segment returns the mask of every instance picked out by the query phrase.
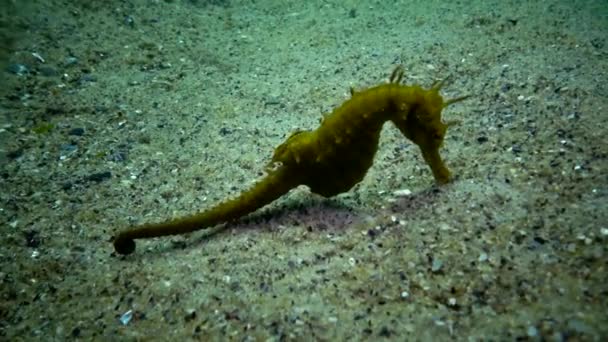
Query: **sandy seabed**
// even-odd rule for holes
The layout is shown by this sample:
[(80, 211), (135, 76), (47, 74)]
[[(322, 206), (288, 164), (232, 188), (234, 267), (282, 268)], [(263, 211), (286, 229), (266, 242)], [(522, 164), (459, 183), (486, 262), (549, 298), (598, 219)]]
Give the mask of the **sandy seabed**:
[[(604, 1), (299, 1), (149, 1), (49, 1), (15, 7), (11, 21), (3, 22), (3, 35), (15, 36), (2, 77), (0, 149), (0, 339), (13, 341), (92, 340), (224, 341), (391, 340), (505, 340), (598, 341), (608, 339), (608, 255), (608, 100), (608, 3)], [(322, 116), (348, 99), (348, 88), (361, 89), (385, 82), (395, 65), (404, 65), (406, 83), (426, 85), (448, 78), (442, 93), (448, 98), (471, 94), (472, 98), (444, 109), (444, 119), (462, 122), (449, 130), (442, 153), (455, 178), (449, 185), (437, 187), (417, 148), (387, 123), (374, 164), (363, 181), (347, 193), (327, 200), (301, 187), (254, 214), (215, 234), (199, 232), (183, 236), (140, 241), (136, 252), (126, 257), (115, 254), (110, 240), (117, 231), (131, 225), (187, 215), (234, 196), (258, 180), (276, 147), (295, 129), (314, 129)]]

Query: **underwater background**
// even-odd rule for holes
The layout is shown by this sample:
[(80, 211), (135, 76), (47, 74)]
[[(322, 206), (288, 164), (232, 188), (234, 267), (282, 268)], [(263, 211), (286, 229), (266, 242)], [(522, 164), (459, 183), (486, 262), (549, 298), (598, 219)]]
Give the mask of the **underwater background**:
[[(1, 1), (0, 202), (0, 341), (107, 340), (305, 341), (314, 340), (506, 340), (599, 341), (608, 339), (608, 40), (608, 1), (517, 1), (225, 0)], [(375, 162), (363, 181), (346, 193), (327, 200), (301, 187), (246, 218), (229, 224), (221, 231), (139, 241), (136, 253), (125, 257), (115, 253), (110, 239), (123, 227), (192, 214), (238, 194), (260, 179), (275, 147), (297, 129), (315, 129), (321, 117), (349, 99), (349, 87), (358, 90), (384, 83), (397, 64), (405, 68), (405, 83), (426, 86), (447, 78), (442, 94), (448, 98), (471, 95), (467, 100), (444, 109), (443, 119), (461, 121), (449, 129), (441, 153), (455, 178), (447, 185), (438, 186), (416, 147), (389, 123), (384, 128)]]

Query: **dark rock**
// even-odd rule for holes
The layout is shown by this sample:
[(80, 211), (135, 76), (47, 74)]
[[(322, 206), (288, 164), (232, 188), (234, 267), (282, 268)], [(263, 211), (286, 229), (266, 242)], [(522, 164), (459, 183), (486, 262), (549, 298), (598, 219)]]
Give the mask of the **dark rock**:
[(36, 248), (40, 246), (41, 242), (38, 232), (33, 230), (29, 230), (24, 232), (24, 236), (26, 241), (26, 246), (32, 248)]
[(76, 136), (82, 136), (84, 133), (84, 128), (72, 128), (68, 133), (69, 135)]
[(43, 76), (48, 77), (54, 77), (59, 75), (60, 73), (55, 68), (48, 66), (42, 66), (38, 68), (39, 73)]
[(99, 183), (100, 182), (104, 181), (111, 178), (111, 176), (112, 176), (110, 171), (106, 171), (104, 172), (100, 172), (92, 174), (86, 177), (85, 180)]

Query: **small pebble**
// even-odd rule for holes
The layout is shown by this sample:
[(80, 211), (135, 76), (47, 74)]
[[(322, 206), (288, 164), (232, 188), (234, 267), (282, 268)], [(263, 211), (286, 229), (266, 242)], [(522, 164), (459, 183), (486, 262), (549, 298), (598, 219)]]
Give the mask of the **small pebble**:
[(352, 266), (354, 267), (356, 264), (356, 260), (352, 257), (350, 257), (348, 261), (351, 267)]
[(191, 308), (186, 310), (185, 321), (190, 321), (196, 318), (196, 310)]
[(532, 326), (529, 326), (527, 329), (527, 335), (530, 337), (534, 337), (538, 335), (538, 331), (536, 327)]
[(393, 195), (398, 197), (402, 197), (409, 196), (412, 194), (411, 190), (407, 189), (400, 189), (402, 190), (397, 190), (393, 192)]
[(442, 269), (443, 263), (442, 261), (438, 259), (434, 259), (432, 263), (432, 267), (431, 268), (432, 272), (437, 272)]
[(484, 262), (488, 260), (488, 254), (484, 252), (482, 252), (479, 256), (478, 261), (480, 262)]
[(76, 145), (72, 144), (64, 144), (59, 148), (61, 148), (61, 152), (59, 158), (60, 160), (64, 160), (69, 159), (67, 158), (78, 150), (78, 148)]
[(76, 57), (70, 56), (65, 59), (65, 66), (72, 66), (77, 64), (78, 63), (78, 59)]
[(132, 28), (135, 26), (135, 21), (134, 17), (130, 15), (126, 15), (124, 18), (124, 22), (126, 26), (128, 26)]
[(38, 53), (37, 52), (33, 52), (31, 55), (39, 62), (42, 63), (46, 63), (45, 59)]
[(25, 65), (17, 63), (12, 63), (14, 64), (10, 64), (7, 68), (7, 71), (14, 74), (21, 76), (29, 73), (29, 71), (27, 67)]
[(123, 314), (120, 318), (120, 322), (124, 325), (127, 325), (131, 320), (133, 316), (133, 314), (132, 310), (129, 310)]

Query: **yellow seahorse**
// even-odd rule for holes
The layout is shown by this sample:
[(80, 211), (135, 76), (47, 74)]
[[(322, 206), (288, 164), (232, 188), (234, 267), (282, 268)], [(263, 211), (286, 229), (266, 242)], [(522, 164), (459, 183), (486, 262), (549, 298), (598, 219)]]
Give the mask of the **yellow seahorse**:
[(115, 250), (120, 254), (129, 254), (135, 251), (135, 239), (149, 238), (187, 233), (238, 219), (268, 204), (299, 185), (307, 185), (312, 192), (329, 197), (345, 192), (362, 180), (373, 162), (382, 127), (387, 120), (393, 122), (403, 135), (419, 146), (424, 159), (429, 166), (437, 183), (442, 184), (450, 181), (450, 172), (444, 164), (439, 153), (449, 123), (441, 122), (441, 111), (449, 105), (464, 100), (467, 96), (446, 100), (438, 93), (443, 83), (436, 83), (427, 90), (417, 85), (410, 86), (402, 85), (403, 70), (399, 65), (392, 73), (387, 84), (382, 84), (356, 93), (351, 87), (351, 98), (323, 118), (319, 127), (311, 131), (297, 131), (275, 149), (271, 162), (267, 165), (267, 175), (251, 188), (235, 198), (221, 203), (208, 210), (190, 216), (161, 223), (152, 223), (127, 229), (119, 233), (114, 239)]

